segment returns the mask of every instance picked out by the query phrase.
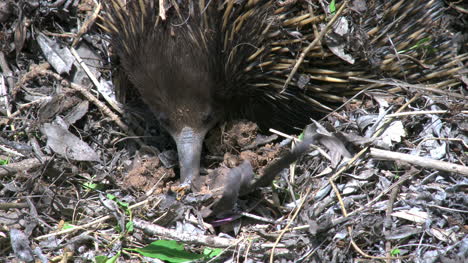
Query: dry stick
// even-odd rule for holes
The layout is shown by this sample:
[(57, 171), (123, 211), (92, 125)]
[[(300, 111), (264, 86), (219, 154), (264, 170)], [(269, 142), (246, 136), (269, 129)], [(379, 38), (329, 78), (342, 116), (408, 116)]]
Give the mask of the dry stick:
[[(195, 235), (163, 227), (150, 223), (144, 221), (139, 219), (134, 219), (133, 222), (135, 227), (142, 230), (146, 233), (151, 235), (155, 235), (162, 236), (165, 238), (176, 240), (181, 242), (212, 247), (223, 248), (229, 248), (234, 247), (240, 245), (239, 250), (242, 251), (246, 250), (247, 248), (251, 249), (251, 245), (240, 244), (246, 240), (245, 238), (237, 239), (231, 239), (212, 236), (202, 235)], [(260, 249), (268, 249), (276, 246), (275, 244), (265, 243), (259, 245)], [(281, 246), (284, 248), (286, 246)]]
[[(0, 50), (0, 68), (3, 72), (3, 74), (6, 78), (7, 83), (10, 90), (13, 90), (15, 86), (13, 76), (13, 74), (6, 60), (4, 53)], [(4, 95), (4, 100), (6, 112), (7, 117), (10, 118), (11, 114), (11, 107), (10, 103), (8, 99), (8, 90), (7, 86), (2, 83), (2, 90), (0, 92), (0, 99), (2, 95), (3, 97)], [(10, 125), (11, 130), (14, 131), (15, 129), (14, 125)], [(4, 78), (2, 76), (2, 81), (3, 83)]]
[(285, 228), (281, 231), (273, 246), (271, 250), (270, 259), (270, 263), (273, 263), (274, 259), (274, 253), (276, 248), (284, 234), (288, 231), (290, 226), (295, 219), (298, 215), (306, 200), (307, 200), (312, 189), (312, 186), (309, 186), (301, 201), (300, 205), (297, 207), (295, 212), (293, 216), (289, 219), (287, 224)]
[(247, 261), (248, 257), (248, 254), (252, 246), (253, 242), (253, 240), (249, 240), (248, 245), (244, 254), (245, 261)]
[[(466, 9), (460, 6), (453, 3), (449, 3), (449, 6), (454, 9), (461, 13), (468, 14), (468, 9)], [(457, 3), (463, 2), (461, 1)]]
[[(278, 135), (287, 139), (291, 139), (292, 140), (296, 143), (300, 143), (301, 141), (301, 140), (295, 137), (284, 133), (271, 128), (270, 127), (269, 132), (270, 132)], [(314, 144), (309, 145), (315, 150), (320, 151), (318, 152), (328, 160), (331, 160), (331, 157), (327, 154), (325, 150)]]
[[(64, 230), (40, 236), (35, 238), (37, 241), (45, 239), (52, 236), (56, 236), (68, 233), (74, 232), (78, 230), (86, 230), (86, 228), (90, 227), (97, 224), (105, 221), (112, 218), (114, 216), (108, 215), (103, 217), (102, 217), (95, 220), (91, 222), (78, 226)], [(131, 209), (139, 207), (144, 205), (150, 201), (150, 199), (147, 199), (143, 201), (130, 206), (129, 205), (129, 209)]]
[(159, 17), (164, 21), (166, 20), (165, 5), (164, 0), (159, 0)]
[[(63, 78), (58, 74), (49, 70), (50, 66), (47, 62), (34, 67), (31, 71), (24, 75), (20, 82), (15, 86), (15, 90), (13, 92), (14, 96), (16, 94), (24, 83), (31, 80), (39, 75), (45, 75), (53, 77), (57, 80), (62, 82), (63, 84), (72, 88), (73, 90), (78, 91), (87, 99), (91, 102), (121, 128), (125, 132), (132, 136), (137, 137), (135, 133), (122, 121), (118, 115), (114, 113), (103, 103), (92, 94), (84, 87), (80, 85), (71, 82)], [(143, 143), (140, 139), (135, 139), (138, 144), (142, 147)]]
[[(341, 196), (337, 187), (334, 183), (334, 180), (352, 165), (359, 158), (366, 152), (367, 152), (370, 147), (365, 147), (359, 152), (344, 166), (332, 176), (329, 180), (329, 182), (337, 196), (344, 218), (349, 216), (353, 213), (348, 214)], [(351, 240), (351, 243), (354, 249), (363, 256), (368, 258), (377, 259), (381, 259), (385, 260), (388, 257), (377, 257), (369, 255), (360, 249), (358, 245), (354, 241), (352, 235), (352, 227), (348, 225), (347, 229)], [(418, 94), (403, 105), (396, 111), (397, 113), (402, 111), (410, 104), (419, 98), (422, 95)], [(381, 129), (375, 133), (372, 137), (376, 138), (385, 131)], [(401, 257), (393, 257), (389, 259), (401, 259)], [(378, 197), (383, 196), (383, 193)], [(390, 119), (388, 122), (392, 121)], [(373, 200), (378, 200), (377, 198)]]
[(29, 206), (29, 204), (27, 203), (0, 203), (0, 210), (7, 210), (15, 208), (28, 208)]
[[(386, 231), (384, 232), (390, 233), (390, 230), (388, 229), (390, 224), (388, 224), (391, 220), (391, 215), (393, 211), (394, 205), (395, 200), (398, 193), (399, 188), (395, 187), (392, 191), (392, 192), (389, 199), (388, 205), (386, 211), (386, 215), (384, 225), (386, 227)], [(385, 243), (386, 257), (391, 257), (391, 250), (392, 244), (390, 240), (387, 240)], [(386, 259), (386, 263), (391, 263), (391, 259)]]
[(349, 77), (350, 80), (355, 80), (360, 81), (377, 84), (380, 85), (401, 86), (409, 88), (412, 88), (423, 91), (429, 91), (437, 94), (450, 96), (450, 97), (468, 100), (468, 96), (465, 96), (461, 94), (446, 91), (434, 88), (432, 87), (439, 86), (435, 84), (429, 85), (415, 84), (411, 84), (399, 81), (393, 80), (394, 81), (384, 80), (375, 80), (356, 77)]
[(84, 62), (74, 48), (69, 49), (77, 61), (86, 73), (90, 79), (96, 87), (99, 93), (114, 110), (123, 115), (124, 113), (123, 109), (112, 99), (106, 94), (105, 94), (101, 92), (103, 89), (100, 83), (94, 75), (89, 68)]
[(282, 93), (285, 91), (291, 80), (296, 73), (300, 66), (303, 62), (305, 58), (305, 57), (314, 46), (321, 42), (321, 41), (325, 35), (331, 28), (335, 22), (344, 10), (347, 5), (349, 0), (345, 0), (342, 5), (338, 11), (332, 18), (328, 23), (325, 28), (321, 31), (319, 37), (314, 39), (309, 45), (300, 55), (287, 79), (284, 84), (283, 88), (280, 93)]
[(402, 176), (401, 176), (399, 180), (383, 191), (373, 199), (363, 206), (362, 207), (352, 211), (353, 212), (348, 213), (348, 216), (351, 216), (366, 209), (370, 207), (383, 197), (383, 196), (387, 194), (395, 188), (402, 184), (413, 176), (412, 174), (406, 174)]
[(159, 226), (155, 224), (149, 223), (139, 219), (134, 219), (133, 221), (135, 228), (141, 229), (147, 234), (163, 236), (166, 238), (189, 243), (194, 244), (202, 244), (211, 247), (223, 248), (236, 246), (244, 240), (241, 239), (232, 239), (202, 235), (193, 235), (195, 234), (185, 232), (172, 230), (164, 227)]
[(40, 98), (36, 100), (23, 104), (21, 104), (17, 106), (17, 110), (11, 114), (8, 118), (10, 120), (11, 120), (20, 114), (21, 114), (21, 111), (27, 109), (32, 106), (35, 105), (40, 104), (47, 101), (51, 99), (50, 97), (43, 97), (45, 98)]
[(45, 70), (49, 69), (51, 64), (47, 63), (43, 63), (38, 65), (33, 65), (31, 66), (31, 70), (29, 71), (21, 77), (20, 81), (16, 83), (16, 84), (12, 91), (11, 91), (13, 99), (13, 101), (15, 97), (24, 84), (30, 81), (35, 78), (39, 75), (44, 75)]
[(390, 118), (404, 116), (417, 115), (436, 114), (456, 113), (463, 114), (468, 114), (468, 111), (463, 111), (457, 112), (445, 110), (434, 110), (430, 111), (423, 111), (407, 112), (403, 112), (391, 114), (386, 115), (384, 118)]
[(406, 162), (412, 164), (426, 168), (430, 168), (440, 170), (453, 173), (458, 173), (463, 175), (468, 176), (468, 167), (466, 166), (456, 164), (443, 161), (426, 158), (413, 155), (409, 154), (393, 152), (374, 148), (370, 148), (370, 154), (372, 157), (389, 160), (400, 161)]
[[(111, 107), (121, 115), (124, 115), (124, 111), (120, 105), (116, 101), (112, 99), (106, 94), (100, 91), (104, 90), (103, 89), (100, 83), (83, 60), (81, 58), (74, 48), (70, 48), (71, 52), (77, 61), (86, 73), (97, 89), (97, 91)], [(126, 132), (138, 138), (135, 133), (134, 134), (133, 130), (130, 131), (128, 127), (126, 131)], [(142, 147), (142, 142), (138, 139), (136, 139), (138, 144)]]
[[(45, 70), (44, 73), (55, 78), (60, 81), (65, 85), (70, 87), (75, 90), (80, 92), (83, 96), (91, 102), (114, 122), (125, 132), (132, 136), (136, 136), (136, 134), (122, 121), (118, 115), (113, 112), (102, 102), (98, 99), (85, 88), (82, 86), (68, 81), (64, 79), (58, 74), (48, 70)], [(135, 139), (140, 146), (144, 145), (142, 141), (138, 139)]]
[(119, 116), (114, 113), (103, 103), (92, 94), (89, 91), (89, 90), (82, 86), (68, 81), (63, 78), (58, 74), (51, 71), (48, 71), (45, 73), (53, 77), (62, 82), (62, 84), (80, 92), (82, 95), (96, 106), (106, 115), (112, 119), (120, 128), (126, 132), (130, 131), (129, 130), (128, 126), (120, 120)]
[(78, 42), (83, 34), (84, 34), (91, 28), (95, 21), (101, 9), (101, 4), (99, 1), (96, 5), (94, 10), (91, 16), (84, 22), (79, 31), (76, 35), (74, 40), (71, 46), (74, 47), (75, 47)]
[(35, 158), (28, 159), (18, 162), (0, 166), (0, 177), (12, 175), (18, 172), (22, 171), (26, 171), (33, 168), (37, 167), (50, 160), (51, 160), (51, 157), (44, 157), (42, 161), (42, 162), (39, 160)]
[(272, 128), (270, 128), (269, 131), (270, 132), (278, 135), (287, 139), (294, 140), (295, 142), (299, 142), (300, 141), (299, 139), (295, 137), (279, 131)]
[(447, 211), (454, 212), (463, 213), (467, 213), (468, 215), (468, 210), (455, 209), (446, 207), (444, 207), (437, 205), (426, 204), (427, 206), (436, 208)]
[[(3, 74), (6, 78), (8, 85), (10, 89), (13, 89), (15, 86), (13, 75), (13, 73), (10, 68), (3, 52), (0, 51), (0, 68), (2, 69), (3, 73)], [(8, 107), (7, 110), (9, 110)]]
[(20, 157), (24, 157), (24, 155), (17, 151), (13, 149), (6, 147), (2, 145), (0, 145), (0, 150), (5, 152), (9, 154), (10, 155), (15, 155)]
[[(391, 215), (393, 211), (394, 207), (394, 203), (396, 199), (399, 189), (401, 183), (397, 185), (395, 183), (394, 186), (391, 192), (390, 197), (388, 201), (388, 205), (386, 211), (386, 217), (384, 222), (385, 232), (384, 234), (386, 235), (390, 233), (391, 223)], [(391, 257), (391, 246), (392, 244), (390, 240), (387, 240), (385, 244), (386, 255), (387, 257)], [(403, 175), (405, 176), (403, 177), (409, 178), (408, 179), (414, 175), (415, 174), (419, 173), (419, 171), (414, 171), (416, 170), (412, 169)], [(386, 259), (387, 263), (391, 263), (391, 259)], [(401, 181), (406, 181), (406, 179), (404, 180), (398, 180)]]
[[(134, 219), (133, 222), (135, 227), (141, 229), (145, 232), (150, 234), (163, 236), (165, 238), (177, 240), (186, 243), (191, 243), (201, 245), (209, 246), (211, 247), (228, 248), (235, 246), (241, 243), (244, 239), (232, 239), (208, 236), (206, 235), (188, 235), (185, 233), (169, 229), (153, 224), (148, 223), (138, 219)], [(91, 222), (72, 228), (41, 236), (34, 238), (38, 241), (46, 239), (52, 236), (56, 236), (74, 232), (78, 230), (86, 230), (87, 228), (106, 221), (114, 217), (109, 215), (97, 219)], [(130, 206), (129, 209), (133, 209), (144, 205), (151, 200), (147, 199), (139, 203)], [(263, 244), (259, 246), (263, 249), (272, 247), (272, 244)]]

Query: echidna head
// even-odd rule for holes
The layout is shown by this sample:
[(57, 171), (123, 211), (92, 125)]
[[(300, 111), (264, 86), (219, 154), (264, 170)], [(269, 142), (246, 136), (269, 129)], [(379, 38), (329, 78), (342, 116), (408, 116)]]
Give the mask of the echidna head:
[[(147, 43), (132, 56), (122, 58), (123, 65), (131, 80), (142, 96), (144, 102), (148, 105), (163, 127), (171, 134), (177, 145), (180, 167), (181, 181), (185, 184), (192, 185), (192, 179), (199, 175), (200, 157), (204, 138), (207, 132), (219, 120), (222, 113), (222, 108), (215, 97), (216, 91), (220, 89), (219, 75), (213, 66), (213, 62), (206, 49), (202, 48), (192, 41), (162, 34), (167, 37)], [(191, 185), (195, 190), (199, 190), (197, 186)]]
[[(198, 10), (202, 5), (195, 1), (171, 1), (166, 11), (167, 18), (160, 18), (159, 12), (154, 9), (158, 1), (129, 1), (125, 6), (121, 6), (120, 1), (112, 0), (110, 4), (106, 4), (107, 19), (105, 21), (105, 29), (110, 32), (112, 44), (120, 58), (121, 65), (131, 81), (141, 95), (143, 100), (150, 108), (161, 124), (172, 136), (177, 144), (180, 166), (181, 181), (198, 191), (197, 186), (192, 185), (192, 178), (199, 176), (199, 165), (203, 141), (207, 132), (219, 120), (223, 110), (222, 102), (214, 96), (223, 88), (221, 72), (224, 64), (220, 60), (220, 34), (216, 20), (221, 16), (213, 3), (209, 9)], [(184, 2), (184, 5), (178, 5), (178, 2)]]

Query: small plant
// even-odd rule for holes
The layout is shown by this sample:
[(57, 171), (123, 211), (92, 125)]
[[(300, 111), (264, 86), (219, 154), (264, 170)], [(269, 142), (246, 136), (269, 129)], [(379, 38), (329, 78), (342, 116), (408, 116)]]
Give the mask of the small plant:
[(392, 257), (393, 256), (394, 257), (400, 255), (401, 253), (401, 252), (397, 247), (396, 249), (392, 249), (390, 253)]
[(329, 10), (331, 14), (335, 14), (336, 10), (336, 5), (335, 0), (333, 0), (330, 2), (329, 9)]
[(0, 165), (7, 165), (11, 162), (10, 161), (9, 159), (0, 159)]
[(425, 49), (430, 52), (434, 52), (435, 50), (434, 48), (430, 46), (425, 44), (426, 43), (431, 42), (432, 39), (430, 37), (426, 37), (419, 40), (416, 44), (412, 46), (407, 49), (402, 50), (398, 51), (399, 54), (403, 54), (408, 52), (412, 50), (419, 49)]

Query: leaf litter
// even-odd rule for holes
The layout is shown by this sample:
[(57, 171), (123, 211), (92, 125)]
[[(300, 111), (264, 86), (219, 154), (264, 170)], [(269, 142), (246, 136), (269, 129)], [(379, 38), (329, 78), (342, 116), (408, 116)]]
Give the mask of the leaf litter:
[[(315, 142), (305, 154), (280, 171), (271, 184), (242, 193), (243, 187), (272, 169), (272, 165), (299, 143), (298, 137), (260, 130), (255, 123), (239, 120), (220, 125), (207, 136), (202, 164), (203, 191), (179, 195), (175, 147), (170, 138), (155, 122), (142, 103), (130, 102), (118, 117), (136, 133), (132, 134), (108, 112), (119, 112), (120, 103), (110, 106), (99, 93), (105, 93), (110, 100), (114, 99), (106, 44), (97, 28), (88, 32), (77, 49), (101, 83), (99, 92), (88, 88), (91, 82), (77, 64), (70, 62), (70, 35), (53, 33), (58, 24), (63, 32), (77, 32), (77, 20), (84, 21), (95, 7), (92, 1), (61, 2), (56, 8), (26, 4), (28, 21), (20, 20), (8, 4), (0, 3), (1, 50), (17, 85), (11, 85), (3, 63), (1, 76), (10, 101), (0, 104), (0, 226), (0, 261), (59, 259), (72, 262), (82, 262), (115, 256), (121, 262), (152, 261), (130, 250), (143, 250), (156, 240), (175, 240), (185, 245), (175, 254), (194, 253), (200, 256), (205, 248), (223, 248), (223, 252), (217, 255), (216, 262), (235, 262), (238, 254), (254, 262), (265, 262), (273, 252), (276, 262), (352, 262), (379, 257), (396, 257), (399, 262), (466, 262), (468, 255), (468, 177), (465, 172), (468, 160), (466, 72), (460, 76), (466, 85), (440, 94), (429, 91), (425, 87), (369, 91), (319, 122), (312, 122), (308, 129)], [(28, 22), (35, 25), (45, 33), (36, 39), (15, 29), (15, 23), (23, 23), (21, 28), (29, 31)], [(332, 51), (350, 64), (354, 60), (341, 46), (335, 46)], [(88, 93), (67, 84), (64, 79), (87, 89)], [(369, 148), (385, 150), (377, 158)], [(407, 153), (405, 157), (390, 157), (391, 152)], [(421, 156), (428, 164), (415, 161), (410, 156)], [(46, 47), (54, 61), (42, 52)], [(346, 21), (342, 21), (340, 30), (346, 30)], [(432, 160), (443, 161), (437, 167)], [(16, 38), (15, 45), (6, 45)], [(356, 9), (360, 1), (354, 1)]]

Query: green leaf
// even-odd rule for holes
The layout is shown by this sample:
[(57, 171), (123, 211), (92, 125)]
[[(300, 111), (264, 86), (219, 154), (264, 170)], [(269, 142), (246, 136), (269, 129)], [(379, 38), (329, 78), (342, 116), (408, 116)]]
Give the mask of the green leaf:
[(214, 248), (206, 247), (203, 252), (203, 256), (204, 255), (209, 258), (213, 258), (219, 255), (223, 252), (223, 250), (219, 248)]
[(397, 256), (402, 253), (401, 252), (399, 249), (393, 249), (393, 251), (392, 249), (390, 253), (391, 255), (392, 256)]
[(98, 184), (87, 182), (83, 184), (84, 187), (89, 189), (93, 190), (97, 189), (98, 185)]
[(164, 261), (172, 263), (176, 263), (187, 262), (203, 258), (204, 256), (199, 254), (191, 253), (184, 250), (183, 244), (180, 244), (173, 240), (159, 240), (154, 242), (143, 248), (131, 249), (126, 249), (128, 250), (137, 252), (144, 256), (152, 258), (156, 258)]
[(428, 43), (428, 45), (431, 40), (433, 40), (429, 37), (425, 37), (427, 38), (420, 39), (416, 44), (412, 46), (407, 49), (401, 50), (397, 52), (400, 54), (402, 54), (415, 49), (425, 49), (429, 51), (435, 51), (435, 49), (427, 45), (423, 45), (427, 43)]
[(106, 263), (113, 263), (117, 262), (117, 260), (120, 256), (120, 251), (119, 253), (107, 260)]
[(303, 139), (305, 135), (303, 131), (298, 137), (299, 140), (303, 140)]
[(132, 221), (130, 221), (126, 223), (126, 228), (127, 232), (132, 232), (134, 229), (134, 225)]
[(95, 263), (104, 263), (106, 262), (108, 258), (105, 256), (96, 256), (94, 259)]
[(9, 164), (9, 160), (8, 159), (4, 160), (6, 159), (0, 159), (0, 165), (8, 165)]
[(121, 252), (119, 251), (116, 255), (110, 258), (109, 258), (105, 256), (96, 256), (95, 258), (95, 262), (98, 263), (113, 263), (117, 262), (117, 260), (120, 256)]
[(91, 183), (92, 182), (87, 182), (83, 184), (83, 187), (91, 190), (101, 190), (105, 189), (105, 185), (101, 184)]
[(335, 0), (332, 0), (329, 6), (329, 10), (331, 14), (334, 14), (336, 11), (336, 5)]
[(128, 203), (120, 201), (117, 197), (111, 194), (107, 194), (106, 196), (107, 198), (116, 202), (117, 202), (117, 204), (123, 208), (127, 209), (130, 205)]
[(72, 229), (76, 227), (76, 226), (71, 224), (67, 222), (65, 222), (62, 228), (62, 230)]

